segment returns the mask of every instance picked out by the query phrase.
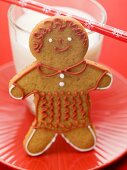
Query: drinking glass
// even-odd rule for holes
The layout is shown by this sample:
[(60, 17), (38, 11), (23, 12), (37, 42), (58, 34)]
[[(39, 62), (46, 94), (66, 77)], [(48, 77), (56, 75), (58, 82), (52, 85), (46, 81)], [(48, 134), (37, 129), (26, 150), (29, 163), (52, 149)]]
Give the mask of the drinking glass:
[[(8, 16), (9, 28), (11, 44), (14, 62), (15, 67), (17, 72), (21, 71), (23, 69), (27, 66), (29, 65), (35, 60), (30, 51), (29, 46), (29, 36), (31, 31), (36, 24), (45, 18), (49, 17), (49, 16), (33, 11), (23, 8), (17, 6), (11, 5), (8, 12)], [(56, 1), (58, 0), (41, 0), (41, 2), (47, 5), (49, 5), (53, 7), (70, 13), (71, 14), (75, 15), (99, 22), (103, 24), (105, 24), (107, 19), (107, 15), (105, 10), (103, 6), (96, 1), (94, 0), (71, 0), (67, 1), (63, 0)], [(94, 61), (98, 61), (99, 59), (100, 54), (103, 40), (103, 35), (101, 35), (95, 32), (89, 31), (87, 29), (88, 33), (89, 43), (89, 47), (87, 53), (85, 57), (89, 59)], [(33, 111), (33, 105), (31, 99), (28, 99), (30, 107), (31, 107)]]

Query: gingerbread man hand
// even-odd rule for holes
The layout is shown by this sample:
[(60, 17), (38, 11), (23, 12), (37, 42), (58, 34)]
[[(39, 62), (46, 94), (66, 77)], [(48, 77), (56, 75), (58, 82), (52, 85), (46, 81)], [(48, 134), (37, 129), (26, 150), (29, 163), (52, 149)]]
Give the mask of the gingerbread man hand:
[[(94, 78), (96, 77), (96, 81), (97, 82), (96, 87), (95, 89), (99, 90), (103, 90), (107, 89), (111, 86), (113, 81), (113, 77), (109, 69), (105, 67), (106, 66), (100, 64), (93, 61), (90, 61), (86, 59), (88, 66), (92, 68), (94, 70), (90, 72), (93, 72), (93, 76)], [(95, 72), (97, 76), (98, 74), (98, 77), (97, 77), (95, 75)]]
[(18, 100), (22, 100), (23, 99), (32, 93), (33, 93), (37, 90), (35, 88), (36, 84), (32, 75), (34, 73), (36, 76), (36, 62), (35, 62), (28, 67), (16, 75), (12, 78), (9, 84), (9, 93), (11, 97)]
[(12, 98), (19, 100), (23, 99), (24, 97), (23, 90), (18, 86), (17, 88), (17, 85), (13, 84), (8, 85), (10, 86), (9, 89), (9, 93)]
[(96, 88), (99, 90), (104, 90), (110, 88), (110, 86), (111, 86), (113, 81), (113, 77), (111, 73), (109, 72), (107, 73), (106, 73), (104, 77), (100, 82), (98, 87)]

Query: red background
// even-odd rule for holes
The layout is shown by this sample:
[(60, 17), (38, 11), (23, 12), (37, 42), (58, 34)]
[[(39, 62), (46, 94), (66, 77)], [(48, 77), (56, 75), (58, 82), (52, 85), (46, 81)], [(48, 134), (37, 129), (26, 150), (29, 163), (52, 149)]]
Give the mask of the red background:
[[(108, 65), (119, 72), (124, 76), (127, 78), (127, 44), (107, 37), (105, 37), (101, 56), (100, 61)], [(113, 26), (127, 31), (127, 0), (112, 0), (110, 1), (98, 0), (105, 8), (108, 14), (108, 24)], [(0, 2), (0, 65), (6, 63), (13, 60), (12, 59), (10, 44), (8, 32), (7, 16), (7, 12), (9, 5), (3, 2)], [(120, 160), (107, 168), (105, 170), (113, 169), (118, 170), (123, 170), (127, 169), (127, 156), (126, 156)], [(11, 170), (11, 168), (7, 168), (7, 167), (0, 164), (0, 170)]]

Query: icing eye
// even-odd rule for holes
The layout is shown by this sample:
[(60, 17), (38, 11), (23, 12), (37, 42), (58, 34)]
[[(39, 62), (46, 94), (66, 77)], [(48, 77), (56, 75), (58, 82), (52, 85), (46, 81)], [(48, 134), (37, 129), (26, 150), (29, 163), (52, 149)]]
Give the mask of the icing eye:
[(49, 38), (49, 40), (47, 40), (51, 43), (53, 41), (52, 38)]
[(72, 38), (70, 37), (67, 38), (68, 41), (72, 41)]

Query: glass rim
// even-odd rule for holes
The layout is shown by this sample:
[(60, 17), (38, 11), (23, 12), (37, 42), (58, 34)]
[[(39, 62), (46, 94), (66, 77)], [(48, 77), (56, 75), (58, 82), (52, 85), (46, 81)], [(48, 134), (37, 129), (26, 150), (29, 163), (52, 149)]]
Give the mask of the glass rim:
[[(14, 5), (11, 5), (9, 8), (8, 12), (8, 16), (9, 20), (11, 23), (13, 25), (18, 29), (21, 31), (27, 33), (31, 33), (29, 31), (24, 29), (16, 24), (12, 15), (14, 8), (18, 6)], [(102, 18), (100, 22), (102, 24), (106, 23), (107, 19), (107, 14), (105, 9), (100, 3), (95, 0), (88, 0), (99, 8), (101, 13), (102, 13)], [(96, 32), (90, 30), (89, 29), (88, 34), (92, 34)]]

